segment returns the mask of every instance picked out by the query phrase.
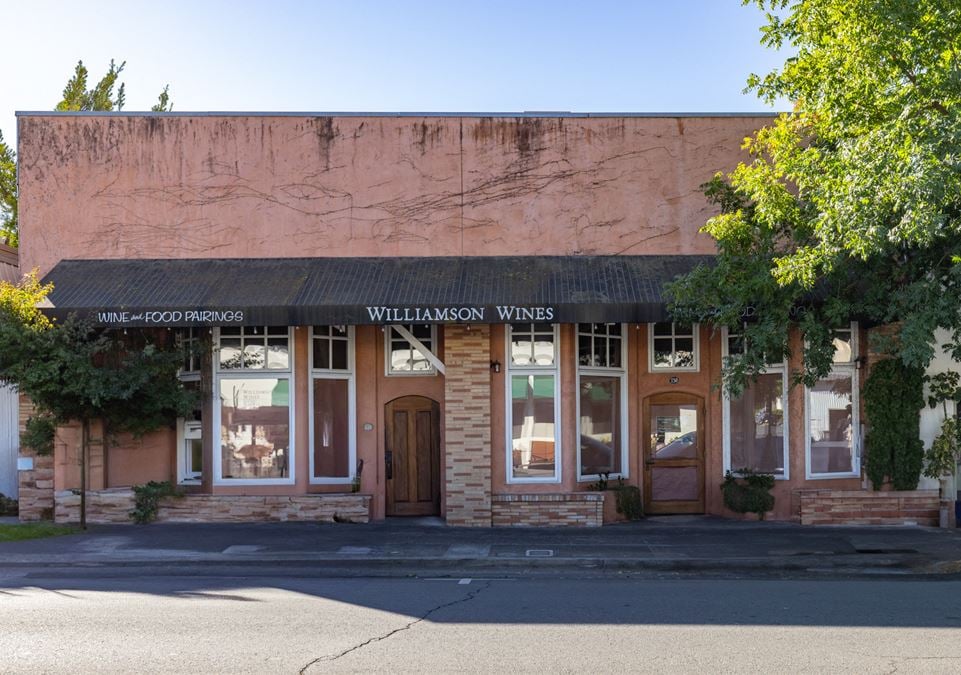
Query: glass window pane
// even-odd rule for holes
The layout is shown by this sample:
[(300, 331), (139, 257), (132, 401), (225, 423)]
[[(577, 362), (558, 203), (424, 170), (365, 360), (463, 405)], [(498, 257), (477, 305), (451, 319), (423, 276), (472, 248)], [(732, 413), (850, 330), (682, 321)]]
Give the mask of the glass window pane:
[(432, 333), (431, 326), (428, 324), (417, 324), (407, 327), (411, 334), (425, 344), (425, 346), (430, 346), (429, 343), (431, 341)]
[(673, 352), (673, 341), (669, 338), (654, 339), (654, 363), (655, 367), (669, 367), (673, 366), (672, 356)]
[(810, 462), (811, 472), (816, 474), (851, 473), (854, 469), (854, 436), (852, 406), (852, 378), (850, 374), (832, 373), (809, 390), (808, 421), (808, 431), (810, 442)]
[(621, 378), (598, 376), (581, 376), (580, 381), (579, 399), (580, 431), (580, 470), (582, 475), (622, 472), (621, 405)]
[(659, 322), (654, 324), (654, 336), (668, 336), (672, 335), (672, 324), (668, 322)]
[(727, 344), (728, 354), (729, 356), (739, 355), (744, 353), (744, 338), (740, 335), (729, 335)]
[(528, 326), (527, 330), (533, 330), (533, 332), (550, 334), (552, 335), (554, 331), (552, 324), (548, 323), (536, 323)]
[(241, 342), (240, 338), (220, 338), (220, 365), (221, 369), (227, 369), (240, 368), (244, 365), (241, 356)]
[(612, 324), (607, 324), (608, 334), (614, 336), (620, 336), (622, 333), (622, 325), (618, 323)]
[(694, 343), (693, 338), (675, 338), (674, 344), (675, 348), (674, 361), (674, 367), (692, 367), (695, 365), (694, 354)]
[(239, 479), (272, 479), (289, 477), (290, 428), (289, 423), (289, 380), (285, 378), (224, 378), (220, 380), (219, 392), (221, 407), (220, 448), (223, 477)]
[(284, 369), (289, 368), (289, 351), (288, 338), (282, 338), (272, 337), (268, 339), (267, 362), (267, 368), (278, 369)]
[(348, 381), (340, 379), (318, 379), (313, 380), (314, 408), (314, 435), (313, 442), (314, 476), (328, 478), (346, 478), (350, 476), (349, 455), (349, 414)]
[(785, 467), (783, 375), (779, 373), (770, 373), (759, 376), (756, 382), (748, 384), (741, 397), (730, 401), (730, 467), (736, 472), (744, 469), (783, 476)]
[(243, 352), (243, 367), (258, 369), (264, 368), (266, 360), (266, 352), (264, 344), (245, 342)]
[(593, 339), (592, 365), (599, 367), (608, 367), (607, 348), (607, 338), (602, 336), (595, 336)]
[(549, 338), (540, 338), (534, 343), (533, 350), (533, 359), (535, 364), (541, 366), (548, 366), (553, 365), (555, 357), (554, 351), (553, 336)]
[(267, 329), (267, 334), (277, 336), (284, 336), (288, 335), (288, 328), (285, 326), (268, 326)]
[(649, 420), (651, 432), (649, 452), (653, 459), (697, 458), (697, 406), (693, 404), (661, 404), (651, 406)]
[(393, 342), (390, 354), (390, 369), (393, 371), (406, 372), (412, 370), (412, 357), (411, 350), (406, 342), (402, 343)]
[(420, 352), (416, 350), (410, 350), (411, 366), (411, 371), (418, 372), (428, 371), (431, 369), (431, 365), (427, 358)]
[(202, 457), (203, 453), (202, 446), (202, 439), (197, 438), (186, 440), (187, 450), (188, 467), (187, 471), (188, 475), (194, 475), (201, 474), (203, 464)]
[(613, 337), (607, 340), (608, 352), (607, 366), (613, 368), (622, 368), (622, 356), (621, 339)]
[(554, 375), (516, 375), (511, 378), (512, 469), (514, 477), (555, 477)]
[(265, 333), (264, 327), (260, 326), (245, 326), (242, 330), (244, 336), (259, 337), (263, 337)]
[(834, 346), (834, 363), (850, 363), (853, 359), (853, 351), (852, 334), (850, 330), (840, 330), (834, 332), (832, 341)]
[(331, 349), (332, 353), (331, 362), (331, 368), (341, 370), (346, 370), (349, 368), (348, 357), (348, 342), (345, 340), (338, 340), (336, 339), (331, 341)]
[(222, 327), (220, 330), (220, 334), (223, 336), (241, 336), (241, 327)]
[(595, 365), (592, 359), (592, 338), (588, 335), (579, 335), (578, 340), (578, 363), (583, 366), (591, 366)]
[(346, 326), (331, 326), (330, 329), (330, 335), (338, 337), (348, 337), (348, 330)]
[(313, 342), (313, 368), (318, 369), (330, 369), (330, 343), (329, 339), (317, 339), (315, 338)]
[(532, 345), (529, 339), (526, 339), (522, 336), (513, 336), (511, 344), (511, 356), (512, 364), (521, 366), (530, 364), (532, 360)]
[(693, 336), (693, 326), (690, 324), (674, 324), (674, 334), (681, 336)]

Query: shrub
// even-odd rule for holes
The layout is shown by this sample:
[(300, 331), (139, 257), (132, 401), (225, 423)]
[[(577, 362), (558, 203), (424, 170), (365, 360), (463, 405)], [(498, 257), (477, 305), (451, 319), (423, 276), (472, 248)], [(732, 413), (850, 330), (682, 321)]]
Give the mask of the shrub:
[(920, 438), (920, 412), (924, 405), (923, 387), (924, 375), (922, 369), (904, 365), (900, 359), (886, 359), (874, 365), (864, 387), (863, 394), (869, 428), (866, 440), (866, 472), (875, 490), (879, 490), (886, 482), (890, 482), (896, 490), (916, 490), (922, 472), (924, 457), (923, 443)]
[(756, 513), (759, 520), (763, 520), (765, 513), (773, 509), (775, 502), (775, 497), (769, 492), (775, 486), (775, 477), (770, 474), (758, 473), (748, 470), (740, 470), (737, 475), (728, 470), (721, 486), (724, 503), (726, 507), (737, 513)]
[(138, 524), (147, 524), (156, 518), (160, 500), (165, 497), (179, 497), (183, 494), (176, 490), (170, 481), (151, 481), (143, 485), (134, 486), (135, 507), (130, 513), (131, 518)]

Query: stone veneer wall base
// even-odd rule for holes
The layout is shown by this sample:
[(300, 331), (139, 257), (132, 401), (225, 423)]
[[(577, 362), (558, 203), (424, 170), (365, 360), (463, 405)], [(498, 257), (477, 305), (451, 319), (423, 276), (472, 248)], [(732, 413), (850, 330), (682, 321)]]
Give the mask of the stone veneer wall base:
[[(39, 455), (20, 443), (19, 457), (32, 461), (33, 469), (18, 471), (18, 484), (19, 520), (24, 521), (52, 520), (54, 512), (54, 455)], [(23, 436), (27, 420), (34, 412), (32, 401), (24, 395), (19, 396), (19, 435)]]
[(937, 526), (939, 522), (939, 492), (935, 490), (893, 491), (884, 492), (816, 489), (802, 490), (794, 491), (798, 498), (800, 521), (802, 525), (908, 525)]
[[(157, 522), (238, 522), (283, 521), (337, 522), (368, 523), (370, 518), (370, 495), (347, 493), (286, 496), (218, 495), (187, 495), (162, 499), (158, 512)], [(128, 488), (114, 488), (101, 491), (87, 492), (87, 521), (93, 524), (129, 524), (133, 522), (129, 514), (134, 508), (134, 492)], [(72, 491), (56, 492), (55, 520), (59, 523), (79, 523), (80, 496)]]
[(575, 493), (543, 494), (494, 494), (492, 500), (494, 526), (526, 527), (535, 526), (561, 526), (598, 527), (603, 524), (604, 504), (604, 493), (596, 492), (577, 492)]

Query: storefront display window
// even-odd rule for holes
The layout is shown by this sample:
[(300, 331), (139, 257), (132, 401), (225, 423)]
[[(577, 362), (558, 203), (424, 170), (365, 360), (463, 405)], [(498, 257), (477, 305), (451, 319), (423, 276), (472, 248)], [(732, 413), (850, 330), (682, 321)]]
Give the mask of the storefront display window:
[(595, 479), (602, 474), (627, 477), (626, 449), (626, 379), (623, 331), (622, 324), (578, 324), (578, 331), (578, 479)]
[[(735, 398), (725, 395), (723, 400), (724, 430), (724, 471), (740, 472), (745, 470), (771, 474), (778, 478), (789, 478), (787, 423), (787, 383), (786, 364), (782, 361), (769, 364), (756, 380), (748, 383), (739, 397)], [(724, 358), (735, 357), (743, 352), (745, 337), (741, 334), (724, 329), (722, 333)]]
[(834, 331), (835, 356), (831, 373), (806, 390), (806, 461), (808, 478), (830, 478), (855, 477), (860, 475), (860, 461), (859, 452), (860, 434), (857, 374), (858, 354), (857, 323)]
[(216, 427), (219, 431), (219, 451), (215, 453), (215, 475), (220, 483), (293, 483), (293, 381), (290, 345), (290, 332), (289, 328), (253, 326), (240, 328), (222, 328), (217, 335), (219, 354), (214, 390), (217, 397), (215, 404)]
[(560, 458), (559, 447), (560, 423), (557, 368), (555, 354), (557, 339), (557, 328), (550, 324), (525, 324), (509, 324), (508, 411), (508, 482), (557, 482), (560, 478)]

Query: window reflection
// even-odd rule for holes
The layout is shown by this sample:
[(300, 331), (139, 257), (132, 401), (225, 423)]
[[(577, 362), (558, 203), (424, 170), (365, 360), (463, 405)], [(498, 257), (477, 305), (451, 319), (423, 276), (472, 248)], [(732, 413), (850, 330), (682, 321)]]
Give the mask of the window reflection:
[(555, 477), (555, 444), (554, 375), (515, 375), (511, 377), (512, 407), (512, 453), (513, 475), (517, 477)]
[(781, 372), (759, 375), (757, 381), (749, 384), (739, 398), (730, 400), (730, 466), (733, 471), (748, 470), (784, 476), (784, 381)]
[(289, 413), (289, 380), (284, 378), (222, 378), (219, 384), (221, 404), (221, 470), (224, 478), (246, 479), (289, 478), (289, 458), (290, 436)]
[(812, 474), (852, 473), (854, 469), (854, 443), (852, 377), (849, 373), (833, 373), (818, 382), (809, 390), (808, 413), (808, 431), (810, 442), (810, 469)]
[(580, 379), (579, 403), (580, 421), (581, 475), (592, 475), (604, 473), (622, 473), (622, 440), (620, 436), (621, 380), (619, 376), (594, 376), (582, 375)]

